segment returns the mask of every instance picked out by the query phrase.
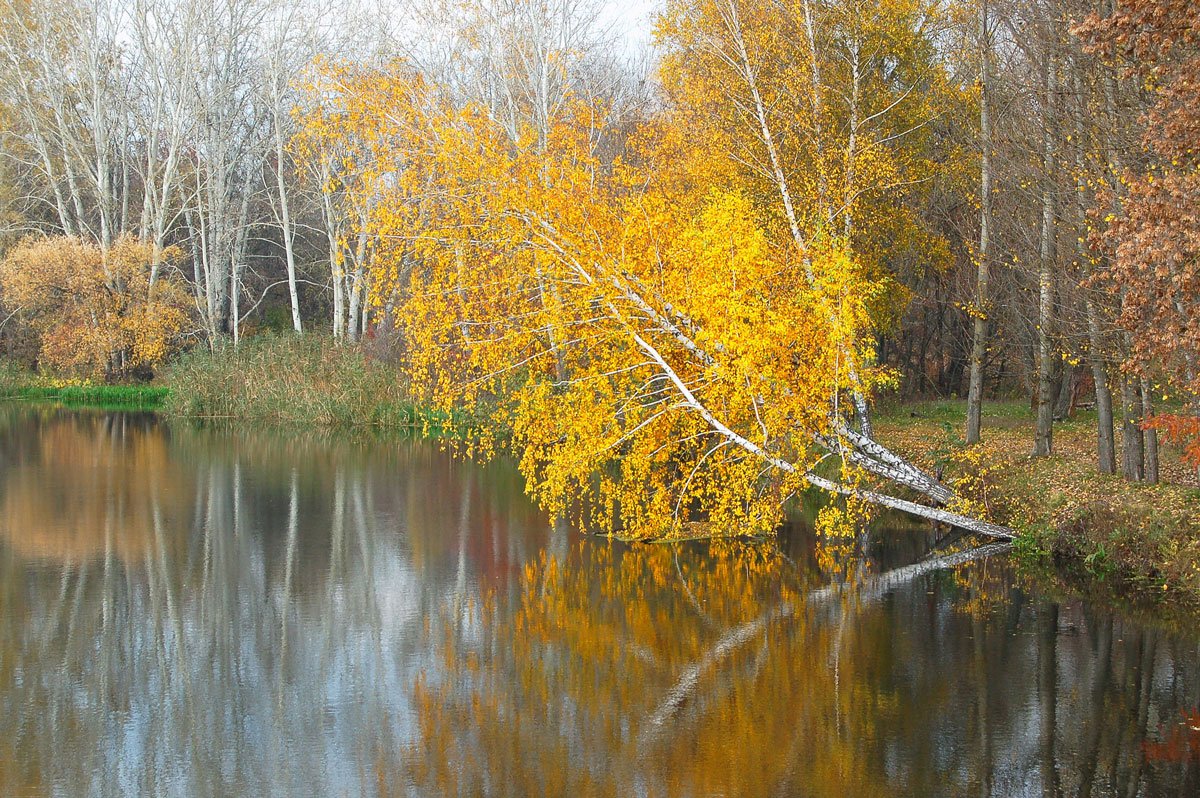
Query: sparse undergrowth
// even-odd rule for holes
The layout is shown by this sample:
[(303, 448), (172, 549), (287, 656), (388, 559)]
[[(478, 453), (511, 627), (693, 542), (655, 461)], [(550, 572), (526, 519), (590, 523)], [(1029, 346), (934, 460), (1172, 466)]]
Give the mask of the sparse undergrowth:
[(1018, 529), (1017, 552), (1025, 563), (1051, 563), (1095, 590), (1200, 608), (1200, 488), (1195, 470), (1182, 462), (1176, 449), (1161, 448), (1161, 485), (1131, 484), (1118, 476), (1099, 474), (1095, 460), (1095, 414), (1087, 411), (1055, 425), (1054, 456), (1043, 458), (1032, 457), (1032, 415), (1024, 404), (1013, 402), (985, 403), (984, 441), (976, 447), (966, 447), (962, 440), (964, 403), (945, 401), (900, 405), (879, 416), (876, 427), (882, 440), (930, 469), (943, 469), (944, 477), (995, 520)]

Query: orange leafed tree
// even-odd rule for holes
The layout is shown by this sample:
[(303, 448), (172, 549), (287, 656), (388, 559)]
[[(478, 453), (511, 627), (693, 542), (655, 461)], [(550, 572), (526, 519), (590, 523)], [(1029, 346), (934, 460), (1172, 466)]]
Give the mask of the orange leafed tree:
[(1185, 414), (1163, 416), (1150, 423), (1184, 445), (1187, 458), (1200, 467), (1200, 214), (1200, 151), (1200, 53), (1196, 46), (1200, 7), (1186, 0), (1127, 0), (1116, 4), (1108, 17), (1091, 16), (1076, 30), (1091, 42), (1091, 47), (1143, 82), (1152, 102), (1145, 116), (1143, 165), (1122, 175), (1123, 192), (1111, 199), (1117, 208), (1095, 241), (1111, 258), (1098, 279), (1123, 298), (1119, 323), (1130, 333), (1133, 344), (1129, 367), (1148, 377), (1163, 377), (1187, 403)]
[[(872, 197), (840, 164), (838, 194), (823, 195), (834, 206), (805, 218), (795, 209), (813, 194), (792, 187), (786, 176), (800, 165), (770, 143), (769, 120), (757, 122), (768, 178), (747, 179), (747, 160), (723, 145), (718, 125), (697, 130), (691, 96), (639, 128), (619, 158), (605, 158), (611, 134), (605, 104), (568, 97), (547, 126), (533, 118), (515, 135), (482, 105), (448, 99), (404, 64), (377, 71), (325, 65), (313, 90), (333, 111), (315, 116), (305, 131), (315, 152), (350, 152), (369, 213), (365, 226), (376, 246), (372, 302), (387, 304), (404, 335), (413, 386), (441, 408), (489, 405), (503, 429), (510, 429), (531, 493), (552, 512), (581, 511), (604, 529), (618, 523), (628, 536), (762, 532), (778, 524), (786, 497), (811, 484), (850, 496), (851, 518), (866, 500), (1007, 537), (1007, 530), (949, 510), (864, 489), (863, 476), (886, 477), (943, 506), (957, 502), (949, 490), (872, 439), (863, 401), (882, 376), (871, 366), (872, 311), (890, 289), (887, 276), (855, 247), (851, 212)], [(869, 152), (850, 151), (856, 169), (886, 193), (885, 174), (899, 175), (898, 162), (876, 138)], [(487, 451), (495, 443), (484, 429), (479, 446)]]
[[(0, 288), (6, 308), (22, 317), (34, 330), (39, 340), (39, 363), (55, 369), (93, 377), (117, 375), (155, 367), (180, 345), (181, 338), (189, 326), (191, 298), (185, 288), (172, 275), (160, 275), (151, 291), (150, 274), (155, 259), (152, 246), (128, 236), (119, 239), (106, 253), (93, 243), (70, 237), (33, 238), (18, 244), (0, 264)], [(170, 249), (159, 255), (158, 262), (166, 262), (179, 254)]]

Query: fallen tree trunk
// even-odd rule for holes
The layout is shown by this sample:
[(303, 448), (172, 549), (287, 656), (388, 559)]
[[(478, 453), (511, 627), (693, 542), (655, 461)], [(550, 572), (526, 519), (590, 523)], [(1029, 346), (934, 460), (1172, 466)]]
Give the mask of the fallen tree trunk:
[[(870, 503), (898, 510), (934, 521), (944, 523), (1003, 540), (1013, 540), (1014, 532), (1007, 527), (942, 509), (884, 494), (847, 487), (807, 470), (802, 476), (811, 484), (835, 494), (855, 497)], [(642, 350), (660, 367), (682, 397), (684, 404), (702, 417), (712, 429), (730, 442), (761, 459), (766, 463), (786, 473), (794, 474), (799, 472), (794, 464), (772, 454), (721, 422), (691, 391), (658, 349), (636, 332), (631, 332), (632, 336)], [(888, 452), (885, 448), (865, 436), (859, 436), (878, 450)], [(941, 485), (937, 496), (948, 499), (954, 496)], [(901, 460), (914, 474), (921, 474), (919, 469)], [(897, 479), (904, 484), (916, 487), (909, 479)], [(834, 444), (825, 444), (836, 449)]]

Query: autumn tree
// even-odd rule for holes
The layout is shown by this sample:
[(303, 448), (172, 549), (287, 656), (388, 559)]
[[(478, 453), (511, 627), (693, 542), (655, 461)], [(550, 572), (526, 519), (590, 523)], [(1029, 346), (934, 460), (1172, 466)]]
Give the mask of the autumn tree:
[(1110, 259), (1097, 279), (1121, 296), (1120, 324), (1128, 335), (1131, 348), (1125, 368), (1138, 378), (1144, 402), (1155, 381), (1163, 380), (1184, 403), (1184, 412), (1146, 420), (1191, 443), (1189, 451), (1196, 461), (1200, 387), (1200, 252), (1197, 242), (1200, 226), (1196, 211), (1200, 197), (1200, 157), (1195, 149), (1200, 132), (1200, 57), (1195, 34), (1200, 27), (1200, 9), (1193, 3), (1170, 0), (1141, 0), (1117, 3), (1108, 16), (1092, 15), (1078, 29), (1094, 50), (1143, 83), (1151, 98), (1144, 120), (1143, 156), (1136, 165), (1127, 164), (1120, 185), (1108, 193), (1115, 210), (1106, 216), (1107, 227), (1095, 237)]
[[(888, 281), (880, 264), (844, 245), (877, 180), (899, 167), (872, 110), (850, 147), (851, 179), (841, 153), (836, 184), (805, 183), (815, 194), (794, 193), (790, 179), (808, 180), (799, 159), (816, 157), (810, 149), (777, 149), (766, 110), (781, 94), (764, 99), (740, 21), (716, 9), (713, 17), (739, 61), (691, 61), (732, 70), (731, 85), (763, 101), (748, 111), (757, 126), (704, 124), (710, 110), (722, 122), (720, 96), (689, 87), (671, 113), (641, 128), (622, 159), (604, 160), (597, 145), (608, 125), (604, 105), (568, 97), (547, 132), (534, 119), (513, 132), (478, 103), (458, 103), (428, 88), (420, 74), (405, 65), (338, 78), (344, 101), (362, 109), (313, 130), (334, 144), (358, 143), (364, 163), (375, 164), (370, 222), (377, 259), (373, 301), (398, 294), (395, 311), (406, 342), (413, 388), (442, 408), (487, 404), (502, 427), (510, 428), (531, 492), (552, 511), (583, 511), (593, 522), (637, 536), (679, 534), (701, 519), (710, 534), (770, 529), (780, 521), (784, 499), (808, 484), (1004, 536), (1008, 532), (954, 512), (863, 489), (856, 481), (860, 471), (890, 479), (942, 504), (956, 501), (950, 490), (873, 440), (864, 400), (882, 376), (870, 363), (872, 312), (887, 299)], [(750, 153), (767, 167), (763, 183), (745, 179)], [(864, 240), (875, 232), (863, 221)]]
[(160, 274), (152, 290), (149, 283), (156, 263), (179, 257), (175, 249), (156, 252), (153, 245), (122, 236), (107, 250), (75, 237), (32, 238), (16, 245), (0, 264), (0, 289), (5, 307), (22, 318), (36, 330), (40, 343), (39, 365), (93, 377), (112, 377), (154, 368), (181, 345), (183, 337), (191, 328), (190, 299), (187, 291), (173, 274)]
[(971, 306), (973, 325), (972, 349), (970, 355), (967, 406), (966, 441), (969, 445), (981, 440), (981, 422), (983, 395), (984, 361), (987, 346), (989, 291), (993, 195), (992, 182), (992, 146), (991, 74), (993, 22), (989, 14), (989, 0), (979, 0), (978, 28), (977, 33), (979, 57), (979, 93), (980, 201), (979, 244), (975, 255), (977, 262), (976, 297)]

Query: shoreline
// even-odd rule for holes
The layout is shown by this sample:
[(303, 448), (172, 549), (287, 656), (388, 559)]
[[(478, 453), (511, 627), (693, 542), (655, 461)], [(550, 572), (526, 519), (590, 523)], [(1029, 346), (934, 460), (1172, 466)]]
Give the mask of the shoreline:
[(1181, 462), (1177, 448), (1162, 446), (1162, 480), (1159, 484), (1131, 483), (1116, 475), (1100, 474), (1094, 462), (1095, 414), (1089, 410), (1055, 423), (1055, 453), (1048, 457), (1032, 457), (1033, 417), (1024, 402), (996, 401), (985, 403), (983, 442), (970, 448), (961, 441), (965, 401), (899, 403), (880, 412), (875, 426), (881, 440), (930, 470), (942, 469), (949, 484), (993, 520), (1017, 530), (1014, 551), (1020, 562), (1035, 568), (1050, 568), (1083, 592), (1158, 606), (1168, 605), (1200, 611), (1200, 487), (1195, 470)]
[[(1056, 425), (1056, 455), (1034, 459), (1028, 452), (1032, 438), (1029, 410), (1018, 402), (990, 402), (985, 405), (984, 442), (968, 449), (960, 438), (963, 415), (961, 400), (884, 405), (875, 415), (879, 439), (931, 471), (942, 470), (948, 483), (988, 519), (1015, 528), (1014, 557), (1026, 567), (1051, 570), (1069, 586), (1109, 601), (1200, 611), (1200, 484), (1170, 447), (1163, 447), (1164, 485), (1131, 484), (1116, 476), (1099, 474), (1089, 460), (1089, 435), (1094, 435), (1094, 418), (1086, 411)], [(153, 384), (113, 385), (57, 380), (8, 369), (0, 377), (0, 400), (53, 404), (67, 408), (156, 413), (164, 418), (205, 422), (262, 423), (285, 428), (320, 428), (334, 434), (370, 430), (380, 435), (439, 437), (456, 425), (455, 420), (416, 406), (382, 364), (371, 363), (359, 352), (347, 352), (329, 375), (328, 352), (310, 352), (323, 362), (275, 363), (278, 350), (269, 343), (235, 363), (210, 355), (202, 368), (183, 369), (182, 388), (169, 379)], [(332, 379), (365, 364), (358, 386)], [(254, 379), (248, 375), (268, 372), (283, 375), (277, 380)]]

